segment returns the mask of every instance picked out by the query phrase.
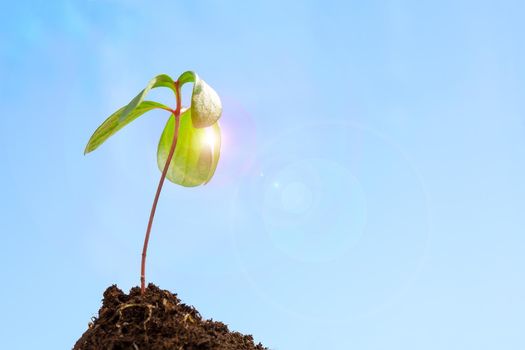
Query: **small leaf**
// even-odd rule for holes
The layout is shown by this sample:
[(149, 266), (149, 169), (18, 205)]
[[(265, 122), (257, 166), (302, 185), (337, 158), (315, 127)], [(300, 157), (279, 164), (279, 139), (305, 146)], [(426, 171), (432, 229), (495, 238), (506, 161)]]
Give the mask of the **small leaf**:
[[(174, 155), (169, 167), (166, 176), (170, 181), (183, 186), (192, 187), (204, 184), (210, 181), (216, 169), (219, 160), (221, 140), (220, 129), (218, 122), (206, 128), (196, 128), (192, 125), (191, 114), (191, 109), (188, 109), (181, 114), (180, 121), (178, 139)], [(158, 147), (157, 158), (158, 168), (163, 171), (172, 144), (175, 125), (175, 119), (173, 114), (169, 119), (161, 136)]]
[(173, 90), (175, 94), (177, 93), (175, 88), (173, 79), (166, 74), (162, 74), (157, 76), (150, 80), (146, 87), (136, 96), (132, 99), (124, 109), (120, 117), (121, 121), (125, 119), (144, 99), (147, 94), (151, 89), (159, 87), (167, 87)]
[(138, 105), (136, 106), (132, 112), (127, 114), (127, 115), (123, 120), (121, 117), (126, 107), (122, 107), (105, 120), (96, 130), (91, 137), (85, 149), (84, 154), (91, 152), (97, 148), (110, 137), (118, 131), (141, 115), (155, 108), (170, 110), (168, 107), (160, 103), (149, 101), (143, 101)]
[(203, 80), (195, 73), (191, 71), (182, 73), (178, 80), (181, 86), (189, 82), (194, 82), (191, 101), (191, 109), (193, 126), (196, 128), (202, 128), (211, 126), (220, 118), (222, 111), (222, 107), (220, 99), (217, 93)]

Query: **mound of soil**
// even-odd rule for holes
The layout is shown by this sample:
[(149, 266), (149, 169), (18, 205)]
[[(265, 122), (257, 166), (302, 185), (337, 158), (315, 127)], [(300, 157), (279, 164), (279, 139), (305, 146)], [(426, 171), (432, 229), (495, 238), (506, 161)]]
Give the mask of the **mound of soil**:
[(251, 335), (243, 335), (237, 332), (230, 332), (225, 324), (211, 320), (203, 320), (196, 308), (182, 304), (175, 294), (161, 289), (150, 283), (142, 297), (139, 287), (132, 288), (128, 296), (115, 286), (109, 287), (104, 293), (103, 305), (99, 311), (98, 318), (94, 318), (88, 329), (76, 343), (73, 350), (198, 350), (268, 350), (260, 344), (255, 345)]

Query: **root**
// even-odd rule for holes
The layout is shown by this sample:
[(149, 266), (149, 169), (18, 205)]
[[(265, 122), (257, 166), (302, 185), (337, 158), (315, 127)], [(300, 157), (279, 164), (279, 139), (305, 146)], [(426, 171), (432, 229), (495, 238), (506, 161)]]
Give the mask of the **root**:
[(128, 304), (122, 304), (117, 310), (117, 312), (120, 319), (122, 316), (122, 311), (129, 308), (134, 307), (144, 307), (148, 308), (148, 314), (149, 312), (148, 320), (151, 318), (152, 310), (156, 306), (149, 304), (143, 304), (132, 303)]
[[(112, 319), (118, 316), (118, 320), (115, 326), (119, 329), (119, 333), (122, 333), (121, 327), (130, 324), (127, 322), (120, 323), (123, 316), (123, 311), (129, 308), (135, 307), (146, 308), (148, 309), (148, 314), (147, 318), (143, 322), (143, 327), (145, 334), (146, 341), (148, 341), (147, 328), (147, 323), (151, 320), (152, 312), (155, 307), (154, 305), (148, 304), (126, 303), (119, 306), (116, 313), (112, 318)], [(134, 346), (138, 350), (138, 348), (135, 343)]]
[(187, 323), (188, 321), (188, 319), (191, 323), (195, 323), (195, 321), (192, 316), (188, 313), (184, 315), (183, 322)]

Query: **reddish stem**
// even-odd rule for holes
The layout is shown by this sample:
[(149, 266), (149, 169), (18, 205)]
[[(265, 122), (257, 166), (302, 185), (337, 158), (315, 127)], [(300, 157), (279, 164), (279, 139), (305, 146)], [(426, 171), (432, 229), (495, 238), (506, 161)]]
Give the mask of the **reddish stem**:
[(177, 105), (175, 110), (172, 112), (175, 118), (175, 129), (173, 139), (167, 159), (159, 182), (153, 203), (151, 210), (143, 246), (141, 266), (141, 294), (143, 295), (145, 291), (145, 276), (146, 262), (147, 250), (151, 231), (152, 225), (156, 210), (157, 205), (166, 175), (176, 147), (178, 137), (181, 106), (181, 102), (179, 81), (175, 81), (175, 85)]

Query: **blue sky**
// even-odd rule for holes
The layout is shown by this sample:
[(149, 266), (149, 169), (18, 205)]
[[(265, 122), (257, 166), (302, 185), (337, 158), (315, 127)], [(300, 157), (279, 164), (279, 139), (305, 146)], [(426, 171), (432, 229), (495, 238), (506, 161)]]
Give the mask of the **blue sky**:
[[(87, 157), (81, 153), (91, 133), (109, 114), (129, 101), (155, 74), (166, 73), (175, 77), (189, 68), (198, 72), (222, 97), (223, 154), (214, 179), (207, 186), (189, 189), (167, 184), (161, 196), (149, 252), (148, 279), (197, 307), (205, 317), (220, 320), (277, 350), (356, 349), (525, 349), (525, 258), (523, 254), (525, 218), (525, 80), (524, 3), (519, 1), (304, 1), (298, 2), (162, 1), (7, 1), (0, 4), (1, 191), (3, 252), (0, 256), (3, 277), (1, 330), (3, 347), (11, 349), (70, 349), (98, 310), (103, 290), (114, 282), (126, 291), (139, 283), (140, 249), (158, 177), (155, 156), (157, 142), (168, 115), (157, 111), (143, 116)], [(168, 92), (155, 90), (150, 97), (173, 105)]]

